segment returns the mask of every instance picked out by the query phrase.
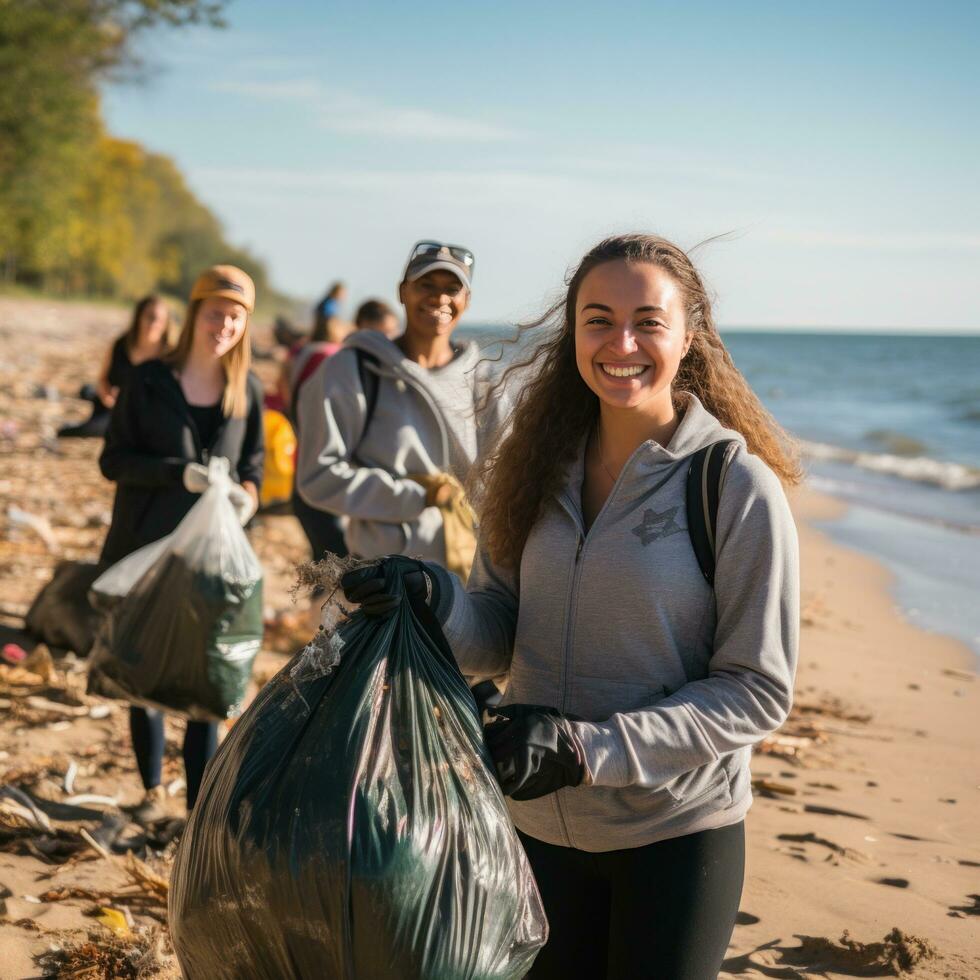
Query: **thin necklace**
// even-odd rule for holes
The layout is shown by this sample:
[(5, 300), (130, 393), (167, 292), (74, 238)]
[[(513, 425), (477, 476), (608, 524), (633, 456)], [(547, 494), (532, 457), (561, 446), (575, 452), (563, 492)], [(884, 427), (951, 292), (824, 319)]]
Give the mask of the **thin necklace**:
[(597, 450), (600, 464), (612, 483), (616, 484), (616, 477), (614, 477), (604, 462), (601, 439), (601, 430), (600, 425), (597, 424), (596, 430), (597, 444)]

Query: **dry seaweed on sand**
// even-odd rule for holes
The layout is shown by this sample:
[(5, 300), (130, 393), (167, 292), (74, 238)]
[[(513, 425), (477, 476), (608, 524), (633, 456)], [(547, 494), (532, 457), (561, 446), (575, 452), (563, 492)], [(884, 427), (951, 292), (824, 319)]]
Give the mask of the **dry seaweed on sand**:
[[(800, 700), (795, 703), (789, 717), (779, 730), (761, 741), (755, 750), (758, 754), (774, 756), (794, 765), (805, 767), (812, 766), (819, 767), (826, 759), (826, 753), (820, 750), (829, 743), (831, 735), (849, 735), (857, 737), (875, 737), (853, 726), (866, 725), (872, 718), (871, 714), (861, 709), (853, 707), (838, 697), (825, 694), (815, 700), (809, 701)], [(834, 722), (846, 722), (851, 724), (842, 726)]]
[(172, 961), (168, 964), (160, 932), (135, 933), (122, 938), (105, 929), (89, 931), (87, 939), (69, 940), (54, 943), (44, 952), (35, 956), (35, 962), (44, 972), (41, 976), (69, 980), (140, 980), (144, 978), (174, 976)]

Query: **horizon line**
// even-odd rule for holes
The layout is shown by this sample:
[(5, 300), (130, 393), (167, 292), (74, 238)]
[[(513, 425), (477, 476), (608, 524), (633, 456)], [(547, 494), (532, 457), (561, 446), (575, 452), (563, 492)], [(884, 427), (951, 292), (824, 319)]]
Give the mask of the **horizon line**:
[[(780, 333), (813, 334), (829, 333), (859, 335), (907, 335), (937, 337), (980, 337), (980, 327), (948, 327), (864, 325), (797, 325), (793, 324), (777, 325), (727, 324), (718, 326), (719, 332), (750, 333)], [(505, 328), (517, 329), (519, 324), (512, 322), (483, 320), (478, 322), (461, 323), (457, 329)]]

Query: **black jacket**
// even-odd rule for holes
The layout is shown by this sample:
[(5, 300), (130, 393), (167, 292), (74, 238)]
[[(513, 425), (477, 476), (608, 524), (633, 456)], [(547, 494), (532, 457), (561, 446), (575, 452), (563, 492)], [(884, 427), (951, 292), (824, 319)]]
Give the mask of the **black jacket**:
[(200, 497), (185, 490), (182, 480), (184, 467), (190, 462), (206, 463), (213, 456), (228, 458), (232, 474), (241, 482), (250, 481), (261, 488), (264, 456), (263, 393), (259, 380), (250, 373), (247, 382), (247, 408), (245, 418), (224, 418), (210, 445), (203, 447), (180, 386), (170, 367), (159, 360), (151, 360), (135, 367), (114, 408), (99, 464), (104, 477), (117, 483), (111, 525), (102, 551), (101, 562), (110, 565), (141, 547), (171, 533)]

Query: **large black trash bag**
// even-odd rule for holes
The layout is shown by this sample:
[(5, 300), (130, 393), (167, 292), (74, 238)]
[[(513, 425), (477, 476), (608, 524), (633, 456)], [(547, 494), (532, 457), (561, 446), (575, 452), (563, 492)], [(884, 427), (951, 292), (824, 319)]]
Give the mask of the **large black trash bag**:
[(92, 585), (92, 599), (100, 609), (107, 610), (92, 649), (88, 692), (182, 714), (194, 720), (218, 721), (239, 715), (263, 634), (262, 607), (262, 570), (228, 498), (229, 479), (226, 473), (213, 475), (213, 482), (171, 535), (133, 553), (112, 567)]
[[(176, 857), (171, 884), (169, 918), (175, 948), (188, 980), (247, 978), (330, 980), (515, 980), (527, 973), (548, 932), (537, 888), (493, 774), (473, 699), (434, 620), (422, 624), (403, 595), (394, 614), (380, 621), (357, 612), (334, 633), (322, 632), (267, 685), (232, 730), (211, 764)], [(389, 573), (388, 590), (400, 594), (401, 578)]]

